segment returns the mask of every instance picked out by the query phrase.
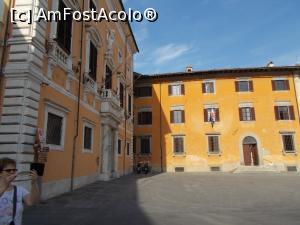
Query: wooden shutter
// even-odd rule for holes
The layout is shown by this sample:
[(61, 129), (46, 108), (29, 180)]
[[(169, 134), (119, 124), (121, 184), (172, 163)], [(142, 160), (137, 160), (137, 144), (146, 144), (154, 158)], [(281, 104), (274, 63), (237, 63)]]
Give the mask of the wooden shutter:
[(207, 109), (204, 109), (204, 122), (208, 122), (208, 114)]
[(285, 82), (286, 90), (290, 90), (289, 81), (290, 80), (285, 80)]
[(238, 81), (235, 81), (235, 91), (238, 92), (239, 92), (239, 85)]
[(256, 120), (255, 111), (254, 107), (252, 107), (251, 110), (251, 120)]
[(202, 93), (206, 93), (205, 84), (206, 83), (202, 83)]
[(216, 121), (219, 122), (220, 120), (220, 116), (219, 109), (217, 108), (215, 109), (216, 117)]
[(275, 118), (275, 120), (279, 120), (278, 106), (274, 106)]
[(172, 95), (172, 86), (170, 85), (168, 85), (168, 92), (169, 96)]
[(252, 92), (253, 92), (253, 81), (249, 81), (249, 91)]
[(275, 82), (276, 81), (272, 80), (272, 89), (273, 91), (276, 90)]
[(243, 121), (242, 112), (242, 108), (239, 108), (239, 115), (240, 121)]
[(170, 111), (170, 122), (173, 123), (174, 123), (174, 111)]
[(185, 111), (183, 110), (181, 111), (181, 115), (182, 121), (180, 122), (185, 123)]
[(185, 95), (185, 85), (183, 84), (181, 84), (181, 94), (184, 95)]
[(293, 106), (289, 106), (289, 108), (290, 120), (295, 120), (294, 107)]

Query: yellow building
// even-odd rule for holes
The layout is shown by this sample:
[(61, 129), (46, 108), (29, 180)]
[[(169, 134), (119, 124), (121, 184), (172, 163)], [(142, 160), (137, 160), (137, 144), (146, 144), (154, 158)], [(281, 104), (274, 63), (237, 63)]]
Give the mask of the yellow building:
[[(2, 40), (5, 44), (2, 50), (3, 64), (1, 78), (0, 157), (10, 157), (16, 159), (19, 170), (29, 170), (29, 166), (36, 155), (33, 147), (36, 140), (37, 128), (41, 128), (43, 135), (41, 140), (43, 147), (49, 147), (49, 153), (38, 155), (40, 161), (45, 162), (45, 170), (42, 182), (42, 190), (43, 198), (48, 198), (79, 187), (100, 179), (105, 180), (130, 173), (132, 169), (133, 126), (132, 122), (133, 70), (133, 56), (138, 50), (130, 25), (126, 22), (108, 22), (104, 20), (100, 22), (88, 21), (76, 22), (68, 17), (66, 21), (62, 20), (50, 22), (41, 21), (30, 24), (18, 22), (13, 26), (9, 22), (7, 28), (1, 21), (1, 29), (9, 31), (7, 37), (1, 36)], [(93, 9), (98, 11), (103, 7), (107, 12), (124, 10), (122, 1), (104, 0), (75, 1), (71, 0), (11, 1), (6, 0), (2, 18), (7, 18), (9, 5), (19, 11), (30, 9), (35, 15), (41, 8), (63, 12), (63, 8), (70, 8), (74, 11), (87, 11)]]
[(148, 76), (136, 74), (134, 107), (135, 123), (134, 137), (135, 143), (135, 163), (149, 161), (154, 171), (187, 171), (191, 172), (202, 171), (222, 171), (227, 172), (258, 171), (292, 171), (300, 168), (299, 148), (300, 144), (299, 107), (300, 85), (299, 80), (300, 66), (276, 67), (271, 63), (267, 66), (258, 68), (224, 69), (192, 72), (192, 68), (187, 68), (186, 72), (152, 75)]

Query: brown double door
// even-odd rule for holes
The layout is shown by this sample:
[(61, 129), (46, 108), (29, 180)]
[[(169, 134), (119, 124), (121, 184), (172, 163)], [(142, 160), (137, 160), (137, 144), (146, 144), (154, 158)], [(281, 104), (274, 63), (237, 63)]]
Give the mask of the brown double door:
[(258, 166), (259, 164), (258, 153), (257, 148), (257, 144), (244, 144), (243, 147), (244, 158), (244, 162), (246, 166), (253, 166), (251, 165)]

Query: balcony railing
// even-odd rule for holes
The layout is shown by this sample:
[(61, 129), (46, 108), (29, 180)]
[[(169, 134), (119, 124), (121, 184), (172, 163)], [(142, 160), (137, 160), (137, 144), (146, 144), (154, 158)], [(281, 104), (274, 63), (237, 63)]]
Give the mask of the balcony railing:
[(109, 100), (110, 101), (111, 101), (118, 106), (120, 106), (120, 103), (118, 95), (115, 93), (110, 89), (103, 89), (103, 91), (102, 89), (100, 93), (101, 95), (101, 99), (105, 101)]
[(84, 75), (84, 85), (85, 89), (90, 91), (96, 94), (97, 92), (98, 94), (98, 89), (96, 81), (92, 78), (86, 73)]

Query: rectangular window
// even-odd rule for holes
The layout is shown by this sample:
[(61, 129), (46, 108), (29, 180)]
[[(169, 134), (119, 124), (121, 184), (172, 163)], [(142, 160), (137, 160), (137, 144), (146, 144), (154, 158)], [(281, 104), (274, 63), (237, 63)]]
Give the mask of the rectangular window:
[(141, 125), (151, 125), (152, 123), (152, 112), (148, 111), (146, 112), (139, 112), (138, 115), (138, 124)]
[(95, 81), (96, 81), (97, 67), (97, 49), (93, 43), (91, 41), (90, 43), (90, 50), (89, 67), (89, 76)]
[(240, 121), (254, 121), (255, 119), (255, 111), (253, 107), (243, 107), (239, 108), (239, 111)]
[(147, 86), (143, 87), (136, 87), (135, 90), (135, 97), (151, 97), (152, 95), (152, 87), (150, 86)]
[(119, 85), (120, 90), (119, 91), (120, 105), (120, 107), (124, 108), (124, 86), (121, 82)]
[(127, 154), (129, 157), (130, 153), (130, 143), (127, 143)]
[(236, 88), (236, 92), (253, 92), (253, 81), (246, 80), (244, 81), (236, 81), (235, 84)]
[(217, 108), (208, 108), (204, 109), (204, 121), (207, 122), (219, 122), (220, 120), (219, 109)]
[(289, 85), (289, 81), (285, 79), (281, 79), (283, 80), (272, 80), (272, 90), (275, 91), (279, 91), (288, 90), (290, 89)]
[(184, 137), (182, 136), (174, 136), (173, 139), (173, 153), (176, 154), (183, 154), (184, 152)]
[(122, 142), (119, 138), (118, 140), (118, 154), (121, 155), (121, 152)]
[(61, 145), (62, 139), (63, 120), (63, 117), (56, 115), (52, 113), (48, 112), (47, 126), (46, 137), (46, 143), (52, 145)]
[[(72, 25), (72, 15), (67, 15), (66, 20), (62, 19), (57, 21), (57, 36), (56, 40), (59, 45), (66, 53), (70, 54), (71, 47), (71, 43)], [(59, 11), (63, 16), (64, 8), (67, 8), (63, 1), (61, 0), (59, 2)]]
[(276, 106), (274, 107), (275, 113), (275, 119), (278, 120), (295, 120), (295, 117), (294, 110), (293, 106)]
[(140, 153), (143, 154), (150, 154), (151, 152), (151, 137), (149, 136), (143, 136), (145, 137), (140, 137)]
[(169, 90), (169, 96), (175, 96), (184, 95), (185, 93), (185, 91), (184, 84), (173, 84), (168, 86)]
[(202, 83), (202, 93), (215, 93), (215, 82), (213, 81), (204, 81), (206, 82)]
[(184, 123), (185, 121), (185, 111), (183, 110), (173, 110), (170, 112), (171, 122), (172, 123)]
[(112, 89), (112, 73), (111, 69), (107, 66), (106, 65), (106, 69), (105, 84), (105, 89)]
[(130, 117), (132, 113), (132, 99), (131, 95), (128, 95), (128, 113)]
[(92, 150), (92, 136), (93, 130), (92, 128), (88, 126), (84, 126), (84, 150)]
[(294, 140), (293, 135), (287, 134), (283, 134), (282, 137), (283, 145), (285, 153), (286, 152), (291, 153), (295, 152)]
[(219, 147), (219, 136), (208, 136), (208, 152), (211, 154), (218, 154), (220, 152)]

